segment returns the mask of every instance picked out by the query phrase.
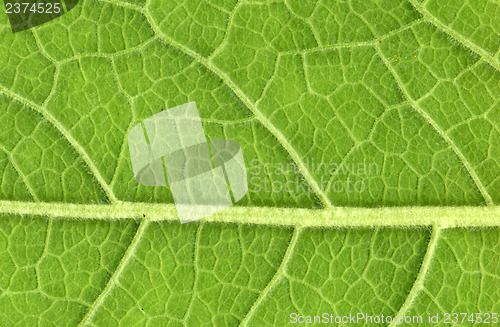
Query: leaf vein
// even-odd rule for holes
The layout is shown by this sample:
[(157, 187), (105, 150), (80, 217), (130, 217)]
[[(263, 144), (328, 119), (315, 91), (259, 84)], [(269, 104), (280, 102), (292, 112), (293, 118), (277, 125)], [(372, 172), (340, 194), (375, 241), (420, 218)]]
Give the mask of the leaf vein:
[(4, 86), (0, 84), (0, 93), (13, 99), (38, 112), (63, 136), (76, 151), (84, 161), (103, 190), (106, 194), (110, 202), (114, 203), (118, 202), (116, 197), (96, 166), (83, 147), (59, 121), (49, 112), (45, 108), (26, 98), (8, 89)]
[(105, 287), (102, 291), (98, 296), (94, 302), (80, 322), (79, 326), (86, 326), (90, 324), (97, 310), (101, 307), (105, 300), (110, 294), (114, 288), (122, 274), (126, 266), (129, 262), (133, 256), (143, 235), (145, 230), (149, 223), (149, 221), (145, 219), (142, 219), (132, 240), (119, 263), (116, 269), (108, 281)]
[[(424, 283), (434, 255), (439, 239), (441, 227), (437, 225), (433, 227), (430, 239), (420, 268), (416, 278), (410, 291), (405, 301), (395, 316), (404, 316), (411, 306), (413, 304), (424, 287)], [(388, 327), (392, 327), (400, 325), (395, 318), (389, 325)]]
[(481, 58), (487, 62), (495, 69), (500, 72), (500, 63), (490, 54), (488, 52), (472, 42), (466, 39), (464, 36), (447, 26), (431, 14), (425, 7), (414, 0), (408, 0), (411, 5), (423, 16), (425, 20), (433, 25), (443, 32), (451, 37), (455, 40), (471, 50)]
[(252, 305), (247, 313), (238, 326), (247, 326), (250, 320), (260, 305), (264, 300), (269, 293), (274, 289), (285, 275), (288, 264), (295, 249), (296, 244), (302, 230), (301, 228), (294, 228), (292, 236), (288, 246), (281, 263), (277, 270), (275, 274), (260, 294), (256, 300)]
[(404, 86), (404, 84), (395, 70), (390, 64), (388, 60), (384, 55), (380, 47), (376, 46), (377, 52), (383, 62), (399, 86), (401, 91), (407, 100), (418, 114), (427, 122), (429, 123), (438, 134), (451, 148), (460, 160), (488, 205), (493, 205), (493, 200), (475, 171), (465, 156), (445, 131), (419, 106), (418, 102), (414, 101), (408, 93)]
[(146, 9), (144, 14), (157, 35), (160, 35), (163, 40), (171, 46), (184, 53), (198, 62), (212, 72), (224, 82), (234, 93), (249, 109), (261, 123), (277, 140), (296, 164), (301, 174), (319, 199), (324, 207), (332, 207), (330, 201), (320, 188), (317, 182), (311, 174), (295, 149), (286, 139), (280, 130), (268, 119), (230, 78), (208, 60), (192, 50), (173, 40), (162, 32), (156, 24), (148, 10)]

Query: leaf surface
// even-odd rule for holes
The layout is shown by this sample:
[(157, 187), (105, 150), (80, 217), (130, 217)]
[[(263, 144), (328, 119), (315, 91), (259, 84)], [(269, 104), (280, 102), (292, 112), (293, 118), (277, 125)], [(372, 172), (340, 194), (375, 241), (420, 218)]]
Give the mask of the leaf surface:
[[(499, 237), (500, 163), (499, 132), (500, 28), (497, 1), (388, 1), (293, 0), (283, 1), (148, 1), (84, 0), (68, 13), (51, 22), (13, 35), (5, 15), (0, 16), (0, 124), (0, 325), (85, 326), (236, 326), (290, 325), (293, 314), (305, 316), (328, 314), (409, 315), (427, 318), (427, 314), (500, 312), (500, 242)], [(126, 138), (131, 128), (158, 111), (195, 100), (208, 138), (229, 138), (241, 143), (249, 178), (249, 194), (235, 206), (200, 223), (178, 224), (169, 187), (143, 187), (134, 180)], [(468, 326), (474, 323), (466, 321), (451, 325)], [(354, 325), (375, 325), (362, 320)]]

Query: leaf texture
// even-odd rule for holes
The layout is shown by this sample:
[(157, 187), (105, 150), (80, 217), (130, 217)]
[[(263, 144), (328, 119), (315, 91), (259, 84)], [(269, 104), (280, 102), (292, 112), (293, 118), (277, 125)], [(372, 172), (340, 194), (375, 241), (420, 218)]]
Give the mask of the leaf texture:
[[(0, 15), (0, 123), (0, 326), (283, 326), (291, 324), (291, 315), (351, 314), (423, 316), (448, 313), (500, 313), (500, 213), (500, 134), (500, 42), (499, 3), (492, 0), (401, 0), (237, 1), (83, 0), (68, 13), (46, 24), (13, 35), (6, 15)], [(177, 224), (170, 188), (138, 186), (133, 176), (126, 140), (131, 128), (160, 110), (196, 100), (208, 138), (230, 138), (240, 142), (249, 174), (249, 194), (234, 207), (207, 222)], [(478, 325), (466, 320), (453, 326)], [(374, 326), (365, 321), (355, 326)]]

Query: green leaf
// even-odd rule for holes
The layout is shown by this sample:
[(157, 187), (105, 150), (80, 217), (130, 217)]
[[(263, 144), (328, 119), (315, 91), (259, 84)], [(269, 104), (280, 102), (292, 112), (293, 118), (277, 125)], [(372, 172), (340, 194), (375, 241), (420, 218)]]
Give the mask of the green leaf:
[[(73, 10), (50, 22), (22, 32), (12, 33), (6, 15), (0, 14), (0, 134), (0, 326), (211, 326), (282, 326), (320, 314), (423, 317), (422, 327), (428, 325), (428, 314), (441, 317), (439, 325), (465, 326), (480, 325), (467, 320), (445, 325), (444, 313), (500, 313), (500, 147), (500, 50), (499, 4), (492, 0), (397, 0), (242, 1), (82, 0)], [(236, 205), (196, 223), (179, 224), (169, 187), (139, 186), (133, 176), (126, 137), (131, 128), (157, 112), (195, 100), (208, 138), (230, 138), (240, 143), (248, 171), (249, 194)], [(354, 326), (406, 324), (359, 321)]]

